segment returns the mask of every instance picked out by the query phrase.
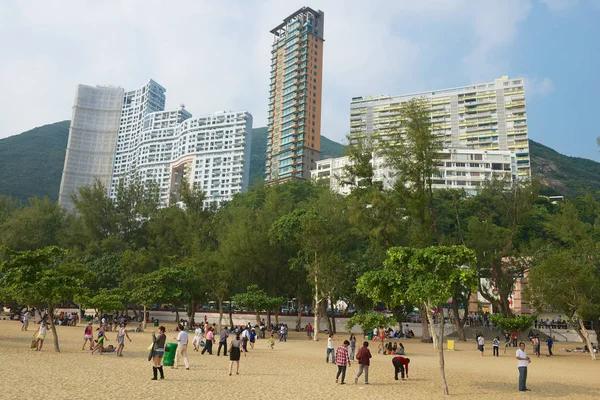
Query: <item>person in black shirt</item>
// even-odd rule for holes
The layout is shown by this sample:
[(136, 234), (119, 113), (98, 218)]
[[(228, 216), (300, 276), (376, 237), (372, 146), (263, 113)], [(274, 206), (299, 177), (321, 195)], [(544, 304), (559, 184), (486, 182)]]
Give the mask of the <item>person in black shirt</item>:
[(160, 326), (158, 330), (160, 335), (157, 337), (154, 331), (152, 332), (153, 342), (152, 350), (151, 355), (153, 363), (153, 376), (152, 380), (157, 380), (157, 372), (160, 372), (160, 379), (164, 379), (164, 373), (162, 363), (162, 359), (164, 355), (165, 348), (166, 338), (165, 332), (166, 330), (164, 326)]

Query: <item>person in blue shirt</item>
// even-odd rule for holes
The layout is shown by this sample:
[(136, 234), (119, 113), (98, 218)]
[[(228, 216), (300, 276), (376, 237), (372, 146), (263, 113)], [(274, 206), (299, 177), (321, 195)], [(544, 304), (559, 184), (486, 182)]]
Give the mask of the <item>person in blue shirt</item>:
[(549, 354), (549, 356), (551, 356), (553, 355), (552, 350), (553, 345), (553, 341), (551, 337), (550, 337), (546, 340)]

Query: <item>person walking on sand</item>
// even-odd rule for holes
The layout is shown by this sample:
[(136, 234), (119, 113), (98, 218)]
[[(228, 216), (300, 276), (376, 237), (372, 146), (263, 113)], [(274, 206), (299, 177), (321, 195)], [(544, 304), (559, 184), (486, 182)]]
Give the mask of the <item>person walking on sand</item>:
[(93, 340), (92, 321), (90, 321), (84, 330), (84, 342), (81, 350), (85, 350), (86, 343), (89, 341), (89, 350), (93, 350), (94, 345)]
[(312, 333), (313, 329), (311, 323), (309, 322), (306, 326), (306, 331), (308, 339), (309, 340), (311, 340), (312, 336)]
[(358, 361), (359, 365), (359, 369), (358, 373), (355, 378), (355, 384), (357, 384), (359, 378), (364, 372), (365, 384), (369, 384), (368, 379), (368, 375), (370, 363), (370, 359), (372, 356), (368, 348), (369, 342), (364, 340), (363, 347), (361, 347), (356, 357)]
[(195, 334), (192, 344), (194, 347), (194, 351), (199, 351), (200, 344), (202, 336), (202, 329), (200, 325), (196, 325)]
[(164, 326), (160, 326), (158, 330), (159, 336), (157, 337), (154, 331), (152, 333), (153, 345), (152, 347), (151, 358), (153, 362), (153, 376), (152, 380), (157, 380), (157, 373), (160, 373), (160, 380), (164, 379), (164, 373), (162, 364), (162, 360), (164, 355), (165, 349), (166, 337), (165, 332), (166, 330)]
[(229, 335), (229, 332), (226, 325), (220, 332), (219, 344), (217, 354), (217, 356), (220, 356), (221, 348), (223, 348), (223, 355), (227, 357), (227, 339)]
[(499, 348), (500, 340), (499, 336), (496, 336), (493, 340), (493, 356), (499, 356)]
[(485, 355), (484, 354), (485, 339), (484, 339), (483, 335), (480, 335), (477, 340), (478, 342), (478, 349), (481, 353), (481, 356)]
[(22, 321), (22, 325), (21, 330), (26, 332), (29, 324), (29, 315), (30, 317), (29, 311), (26, 311), (23, 315)]
[(331, 363), (335, 363), (334, 349), (335, 349), (334, 345), (334, 341), (333, 334), (329, 334), (327, 345), (326, 364), (327, 362), (328, 364), (330, 355), (332, 359)]
[(408, 378), (408, 366), (410, 362), (410, 359), (402, 356), (395, 356), (392, 360), (393, 365), (395, 369), (395, 380), (398, 380), (398, 372), (402, 373), (401, 374), (401, 379), (404, 380), (405, 378), (405, 371), (406, 373), (406, 378)]
[(46, 335), (47, 334), (48, 324), (45, 319), (43, 319), (40, 324), (35, 333), (34, 332), (34, 336), (35, 338), (37, 333), (36, 344), (36, 351), (41, 351), (43, 346)]
[(187, 353), (188, 339), (188, 333), (184, 330), (183, 325), (179, 324), (178, 327), (179, 334), (174, 338), (178, 343), (173, 369), (177, 369), (181, 358), (183, 358), (186, 370), (189, 370), (189, 361)]
[(121, 323), (119, 331), (117, 335), (117, 341), (118, 345), (117, 350), (117, 357), (123, 357), (122, 353), (124, 348), (125, 342), (125, 337), (129, 340), (130, 344), (132, 342), (129, 336), (128, 335), (128, 331), (126, 328), (126, 323)]
[(272, 333), (270, 339), (268, 339), (268, 347), (272, 350), (274, 349), (275, 341), (274, 335)]
[(356, 338), (354, 334), (351, 334), (350, 338), (349, 339), (350, 344), (349, 349), (350, 357), (350, 361), (354, 361), (355, 350), (356, 344)]
[(338, 367), (338, 372), (337, 372), (335, 381), (337, 384), (341, 373), (341, 384), (345, 384), (344, 379), (345, 381), (346, 370), (351, 364), (349, 357), (348, 347), (350, 343), (348, 340), (345, 340), (342, 346), (339, 346), (336, 352), (335, 361)]
[(231, 376), (234, 362), (236, 362), (236, 375), (240, 374), (239, 373), (239, 366), (241, 354), (241, 350), (240, 347), (242, 343), (240, 339), (240, 334), (236, 332), (235, 338), (230, 343), (229, 347), (230, 359), (229, 372), (229, 376)]
[(520, 341), (519, 348), (516, 352), (516, 359), (518, 360), (519, 380), (519, 391), (529, 391), (526, 384), (527, 378), (527, 373), (528, 365), (532, 360), (526, 355), (525, 348), (525, 343)]
[(214, 353), (212, 353), (212, 348), (214, 336), (214, 334), (212, 330), (213, 329), (212, 327), (208, 327), (205, 336), (205, 344), (204, 348), (201, 353), (202, 355), (206, 352), (208, 352), (210, 356)]
[(553, 346), (553, 339), (550, 337), (548, 337), (547, 341), (546, 339), (548, 350), (549, 356), (553, 356), (552, 348)]

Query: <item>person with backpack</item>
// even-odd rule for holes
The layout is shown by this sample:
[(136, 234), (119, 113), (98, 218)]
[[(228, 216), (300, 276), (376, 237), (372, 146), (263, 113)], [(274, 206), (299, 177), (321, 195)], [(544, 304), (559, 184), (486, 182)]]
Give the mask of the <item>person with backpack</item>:
[(93, 340), (92, 321), (90, 321), (84, 330), (84, 342), (81, 350), (85, 350), (85, 347), (88, 340), (89, 340), (90, 350), (92, 350), (94, 346)]
[(355, 384), (357, 384), (360, 376), (364, 373), (365, 380), (365, 384), (369, 384), (368, 379), (368, 373), (370, 365), (370, 359), (372, 356), (368, 348), (369, 342), (364, 340), (363, 344), (356, 356), (359, 364), (359, 369), (357, 374), (355, 378)]

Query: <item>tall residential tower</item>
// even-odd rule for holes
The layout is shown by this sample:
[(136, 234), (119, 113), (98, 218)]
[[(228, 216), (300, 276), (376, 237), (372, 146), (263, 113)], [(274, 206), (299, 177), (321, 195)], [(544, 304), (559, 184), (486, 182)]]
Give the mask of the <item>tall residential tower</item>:
[(303, 7), (286, 18), (270, 32), (275, 36), (271, 53), (271, 75), (269, 96), (268, 135), (265, 175), (265, 182), (283, 181), (294, 179), (310, 179), (310, 170), (314, 168), (320, 156), (322, 70), (324, 34), (324, 13), (307, 7)]

